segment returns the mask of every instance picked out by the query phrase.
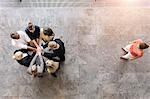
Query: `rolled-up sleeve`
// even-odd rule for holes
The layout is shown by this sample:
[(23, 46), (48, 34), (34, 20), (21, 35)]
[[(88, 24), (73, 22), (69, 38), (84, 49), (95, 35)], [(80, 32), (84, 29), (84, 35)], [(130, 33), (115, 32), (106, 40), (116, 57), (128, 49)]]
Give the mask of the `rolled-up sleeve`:
[(13, 46), (15, 46), (15, 42), (12, 38), (11, 42)]

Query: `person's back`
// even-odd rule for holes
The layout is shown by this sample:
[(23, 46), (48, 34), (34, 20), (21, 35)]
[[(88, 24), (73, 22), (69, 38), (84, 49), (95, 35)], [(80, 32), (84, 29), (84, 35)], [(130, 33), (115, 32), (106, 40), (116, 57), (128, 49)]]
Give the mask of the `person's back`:
[(31, 26), (26, 28), (25, 31), (27, 35), (28, 35), (31, 40), (35, 40), (39, 38), (40, 38), (40, 27), (35, 25), (36, 26), (33, 25)]
[(65, 47), (63, 42), (59, 39), (55, 39), (54, 41), (50, 41), (48, 44), (48, 50), (49, 48), (50, 52), (44, 52), (43, 56), (49, 58), (47, 59), (53, 60), (58, 62), (66, 60), (65, 59), (65, 54), (64, 56), (65, 52)]
[(23, 66), (29, 67), (30, 63), (32, 60), (35, 54), (33, 52), (31, 55), (27, 52), (29, 51), (25, 49), (18, 49), (20, 50), (16, 50), (14, 53), (14, 55), (18, 52), (22, 52), (22, 56), (21, 54), (22, 57), (20, 59), (16, 59), (16, 61), (21, 65), (25, 65)]
[(131, 42), (123, 48), (122, 47), (123, 51), (124, 51), (127, 53), (119, 58), (127, 60), (130, 59), (131, 60), (136, 59), (142, 57), (144, 53), (144, 49), (146, 49), (150, 46), (148, 45), (141, 40), (142, 39), (139, 39), (135, 40)]
[(141, 44), (145, 43), (140, 39), (138, 39), (134, 41), (130, 49), (130, 52), (133, 56), (138, 58), (143, 56), (144, 52), (143, 49), (140, 49), (140, 44)]
[(59, 47), (60, 48), (56, 49), (53, 50), (54, 54), (60, 58), (60, 61), (64, 61), (65, 59), (65, 54), (64, 56), (65, 52), (65, 48), (64, 43), (60, 40), (62, 39), (56, 39), (54, 40), (58, 45), (59, 43)]
[(51, 28), (47, 27), (43, 28), (41, 28), (40, 31), (40, 38), (45, 42), (47, 42), (52, 41), (55, 35)]
[(11, 35), (10, 35), (12, 39), (11, 41), (12, 45), (18, 48), (22, 48), (27, 49), (27, 45), (29, 41), (30, 42), (31, 41), (29, 37), (27, 36), (25, 32), (21, 31), (17, 31), (16, 33), (11, 33)]
[(52, 60), (47, 60), (46, 62), (46, 66), (49, 74), (50, 73), (55, 73), (56, 71), (59, 67), (59, 62), (56, 62)]
[(60, 45), (59, 49), (54, 50), (54, 52), (60, 50), (58, 51), (62, 54), (65, 54), (65, 48), (64, 43), (60, 40), (62, 39), (55, 39), (54, 41)]
[(30, 74), (32, 74), (32, 66), (36, 66), (37, 70), (37, 74), (38, 76), (42, 76), (42, 75), (44, 71), (44, 63), (43, 58), (41, 54), (41, 52), (37, 52), (30, 63), (29, 68), (28, 66), (27, 72)]

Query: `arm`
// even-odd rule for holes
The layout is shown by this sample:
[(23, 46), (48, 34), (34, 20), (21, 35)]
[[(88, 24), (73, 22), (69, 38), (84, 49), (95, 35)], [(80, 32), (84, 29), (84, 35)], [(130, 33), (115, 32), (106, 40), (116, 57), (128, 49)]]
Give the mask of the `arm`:
[(43, 56), (49, 59), (53, 59), (52, 58), (57, 56), (57, 54), (56, 53), (52, 53), (44, 52)]
[(37, 49), (32, 47), (26, 45), (26, 44), (19, 43), (15, 43), (14, 46), (21, 49), (27, 49), (35, 51)]
[(31, 42), (31, 40), (27, 34), (25, 32), (24, 34), (24, 38), (26, 42)]
[(43, 49), (44, 48), (48, 47), (48, 42), (45, 42), (47, 43), (43, 45)]
[(40, 37), (38, 40), (38, 44), (41, 49), (43, 50), (44, 49), (42, 45), (42, 39)]
[(40, 39), (38, 38), (37, 37), (36, 41), (39, 46), (40, 43)]
[[(29, 42), (30, 44), (31, 40), (27, 34), (25, 32), (24, 34), (24, 38), (28, 44)], [(36, 49), (30, 46), (28, 46), (25, 48), (31, 50), (35, 51)]]
[(37, 53), (33, 58), (29, 66), (30, 67), (34, 64), (38, 55)]
[(32, 61), (31, 61), (29, 66), (27, 70), (28, 73), (31, 74), (31, 68), (35, 62), (38, 55), (37, 53), (33, 58)]
[(36, 51), (36, 48), (29, 46), (27, 46), (27, 49), (31, 50)]
[(42, 55), (40, 53), (39, 57), (40, 61), (40, 67), (38, 71), (38, 73), (43, 73), (44, 68), (44, 64)]
[(36, 48), (40, 48), (39, 47), (38, 43), (34, 40), (32, 40), (34, 44), (36, 47)]
[(39, 38), (40, 40), (40, 28), (41, 27), (37, 26), (34, 27), (36, 28), (37, 27), (37, 31), (38, 30), (36, 35), (36, 39), (35, 40), (37, 44), (36, 47), (37, 47), (38, 44), (39, 47), (40, 42)]
[(27, 49), (27, 45), (26, 44), (20, 43), (12, 39), (12, 44), (13, 46), (18, 48), (21, 49)]

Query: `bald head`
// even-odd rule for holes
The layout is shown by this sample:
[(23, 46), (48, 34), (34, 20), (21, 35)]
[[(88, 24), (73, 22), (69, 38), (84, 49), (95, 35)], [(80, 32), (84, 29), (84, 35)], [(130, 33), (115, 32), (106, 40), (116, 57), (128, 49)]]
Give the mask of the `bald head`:
[(10, 35), (11, 38), (14, 39), (19, 39), (20, 37), (18, 33), (16, 32), (12, 32)]

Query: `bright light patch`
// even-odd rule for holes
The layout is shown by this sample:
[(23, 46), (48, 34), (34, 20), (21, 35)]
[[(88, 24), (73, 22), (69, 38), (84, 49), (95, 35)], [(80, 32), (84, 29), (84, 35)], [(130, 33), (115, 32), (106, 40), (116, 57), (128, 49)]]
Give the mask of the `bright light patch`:
[(134, 2), (138, 0), (136, 0), (125, 0), (128, 2)]

